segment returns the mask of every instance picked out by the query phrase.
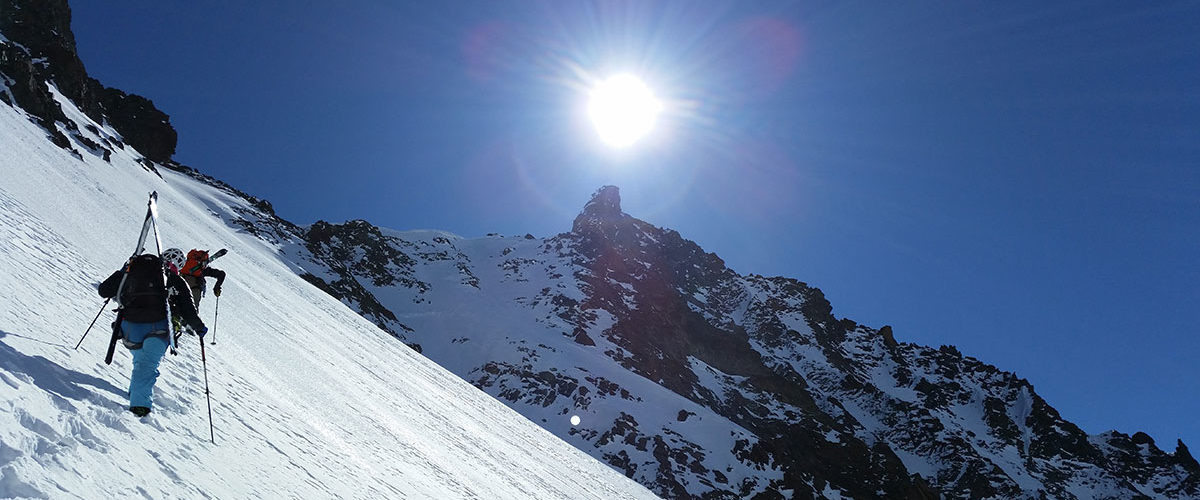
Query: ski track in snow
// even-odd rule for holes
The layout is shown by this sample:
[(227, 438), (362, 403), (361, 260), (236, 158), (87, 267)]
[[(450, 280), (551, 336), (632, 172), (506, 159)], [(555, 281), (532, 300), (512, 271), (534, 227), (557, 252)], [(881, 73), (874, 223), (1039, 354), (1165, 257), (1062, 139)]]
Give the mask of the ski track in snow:
[[(82, 158), (54, 146), (20, 110), (0, 105), (0, 371), (0, 498), (598, 498), (654, 498), (650, 492), (562, 441), (421, 356), (297, 276), (294, 263), (281, 261), (281, 249), (227, 223), (241, 217), (246, 201), (163, 168), (160, 177), (134, 162), (140, 156), (130, 148), (114, 150), (109, 164), (76, 143)], [(120, 347), (111, 366), (101, 362), (113, 314), (105, 310), (78, 350), (73, 347), (103, 303), (94, 288), (130, 255), (149, 191), (159, 191), (162, 235), (166, 246), (231, 249), (217, 266), (229, 273), (215, 330), (217, 345), (206, 345), (216, 445), (211, 444), (202, 368), (196, 338), (184, 336), (177, 356), (164, 356), (152, 414), (140, 419), (125, 411), (131, 356)], [(80, 124), (79, 134), (97, 141), (100, 136), (83, 129), (91, 121), (61, 97), (64, 112)], [(215, 296), (202, 301), (200, 315), (213, 328)], [(115, 133), (95, 123), (103, 135)]]

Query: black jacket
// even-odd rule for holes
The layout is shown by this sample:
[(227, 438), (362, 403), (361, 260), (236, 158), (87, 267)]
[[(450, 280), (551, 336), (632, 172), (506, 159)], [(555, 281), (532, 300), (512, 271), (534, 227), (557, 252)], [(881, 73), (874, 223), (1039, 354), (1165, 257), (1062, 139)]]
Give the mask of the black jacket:
[(202, 276), (207, 277), (215, 278), (217, 280), (213, 288), (220, 288), (226, 276), (225, 272), (221, 270), (209, 267), (205, 267), (202, 271)]
[[(171, 308), (173, 315), (180, 317), (195, 330), (203, 329), (205, 325), (199, 317), (191, 299), (190, 289), (181, 277), (174, 273), (167, 273), (167, 291), (171, 298)], [(127, 307), (123, 309), (122, 316), (124, 320), (139, 323), (152, 323), (166, 319), (166, 302), (160, 299), (155, 307)], [(98, 289), (99, 295), (104, 298), (112, 298), (116, 296), (124, 271), (119, 269), (103, 282)]]

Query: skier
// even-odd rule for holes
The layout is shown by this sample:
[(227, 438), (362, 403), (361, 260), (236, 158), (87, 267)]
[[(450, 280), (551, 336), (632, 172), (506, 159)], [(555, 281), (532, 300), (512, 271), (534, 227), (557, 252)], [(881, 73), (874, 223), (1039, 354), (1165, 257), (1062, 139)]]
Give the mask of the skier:
[(170, 248), (163, 252), (164, 260), (171, 262), (177, 261), (181, 263), (177, 266), (181, 275), (190, 288), (194, 307), (198, 310), (200, 301), (206, 290), (206, 283), (204, 278), (211, 277), (217, 280), (213, 290), (215, 296), (219, 297), (221, 293), (221, 287), (226, 276), (224, 271), (209, 266), (212, 260), (225, 254), (225, 250), (220, 250), (210, 258), (208, 251), (195, 249), (188, 252), (185, 260), (182, 250), (175, 248)]
[(117, 297), (121, 305), (114, 328), (119, 328), (125, 347), (131, 350), (133, 357), (133, 368), (129, 387), (130, 411), (141, 418), (151, 412), (153, 387), (159, 374), (158, 367), (170, 344), (167, 314), (169, 298), (172, 313), (177, 314), (190, 325), (192, 330), (202, 338), (207, 332), (207, 328), (196, 313), (187, 284), (177, 273), (177, 265), (165, 263), (155, 254), (143, 254), (130, 259), (124, 268), (115, 272), (98, 287), (99, 295), (104, 298)]

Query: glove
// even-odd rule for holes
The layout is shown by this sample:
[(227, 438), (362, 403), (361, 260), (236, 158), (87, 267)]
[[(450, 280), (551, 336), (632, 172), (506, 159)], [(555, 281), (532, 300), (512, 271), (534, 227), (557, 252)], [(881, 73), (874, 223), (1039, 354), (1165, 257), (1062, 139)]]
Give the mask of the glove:
[(218, 285), (217, 287), (214, 287), (213, 292), (215, 297), (220, 297), (221, 293), (221, 289)]
[(208, 328), (205, 326), (201, 326), (201, 327), (195, 330), (199, 338), (202, 339), (204, 338), (208, 331)]

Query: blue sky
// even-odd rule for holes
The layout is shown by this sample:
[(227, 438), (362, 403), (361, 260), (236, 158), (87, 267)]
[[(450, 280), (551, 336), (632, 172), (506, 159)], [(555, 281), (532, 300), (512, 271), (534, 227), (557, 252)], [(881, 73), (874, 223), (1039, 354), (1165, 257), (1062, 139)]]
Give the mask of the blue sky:
[[(75, 0), (72, 4), (79, 51), (90, 73), (104, 83), (154, 99), (181, 134), (176, 159), (271, 201), (282, 216), (300, 224), (361, 218), (394, 229), (436, 228), (472, 237), (489, 233), (551, 235), (565, 231), (596, 187), (620, 185), (626, 212), (694, 240), (738, 272), (794, 277), (825, 290), (837, 314), (873, 326), (892, 325), (900, 341), (948, 345), (1030, 380), (1049, 402), (1088, 432), (1144, 430), (1170, 451), (1176, 438), (1200, 446), (1200, 133), (1200, 5), (1193, 2), (627, 2), (212, 2)], [(652, 138), (617, 152), (600, 144), (583, 114), (588, 85), (620, 70), (640, 74), (668, 105)]]

